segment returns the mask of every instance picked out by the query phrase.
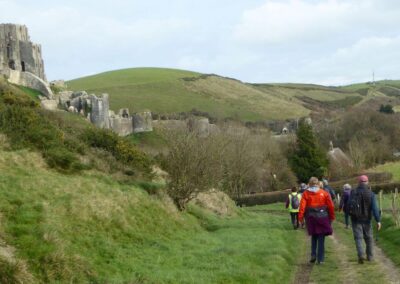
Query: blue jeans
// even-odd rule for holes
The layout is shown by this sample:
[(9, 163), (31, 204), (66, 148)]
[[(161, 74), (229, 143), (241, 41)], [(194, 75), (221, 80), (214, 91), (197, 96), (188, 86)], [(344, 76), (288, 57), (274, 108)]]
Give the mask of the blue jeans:
[(316, 257), (318, 262), (323, 262), (324, 260), (324, 249), (325, 235), (321, 234), (317, 235), (312, 235), (311, 240), (311, 257)]
[(373, 233), (371, 223), (360, 223), (352, 221), (352, 228), (355, 241), (356, 245), (357, 253), (359, 258), (364, 258), (363, 243), (362, 245), (363, 239), (364, 239), (366, 246), (366, 254), (368, 259), (372, 261), (373, 255)]

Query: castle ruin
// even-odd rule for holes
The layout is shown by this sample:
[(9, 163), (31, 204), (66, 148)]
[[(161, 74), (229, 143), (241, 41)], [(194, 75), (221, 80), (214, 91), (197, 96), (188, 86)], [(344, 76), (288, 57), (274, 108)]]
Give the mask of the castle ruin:
[(52, 97), (52, 93), (48, 83), (47, 84), (44, 68), (44, 64), (41, 51), (41, 46), (30, 41), (27, 27), (23, 25), (9, 24), (0, 24), (0, 74), (4, 75), (11, 83), (26, 86), (38, 90), (47, 97)]
[(130, 115), (129, 110), (126, 108), (120, 109), (117, 114), (109, 108), (109, 94), (102, 94), (100, 97), (93, 94), (88, 94), (84, 91), (75, 92), (69, 91), (64, 91), (59, 93), (57, 106), (63, 109), (71, 112), (78, 113), (85, 117), (97, 127), (101, 128), (110, 129), (112, 130), (121, 136), (126, 136), (133, 133), (148, 132), (153, 130), (151, 112), (145, 111)]

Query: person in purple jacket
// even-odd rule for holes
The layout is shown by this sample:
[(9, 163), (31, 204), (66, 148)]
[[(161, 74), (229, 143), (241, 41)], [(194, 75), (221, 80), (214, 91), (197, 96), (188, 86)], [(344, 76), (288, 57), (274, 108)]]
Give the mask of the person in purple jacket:
[(340, 199), (339, 211), (340, 213), (343, 209), (344, 214), (346, 229), (350, 228), (349, 227), (349, 220), (348, 203), (349, 199), (352, 188), (350, 184), (345, 184), (343, 187), (343, 194), (341, 200)]

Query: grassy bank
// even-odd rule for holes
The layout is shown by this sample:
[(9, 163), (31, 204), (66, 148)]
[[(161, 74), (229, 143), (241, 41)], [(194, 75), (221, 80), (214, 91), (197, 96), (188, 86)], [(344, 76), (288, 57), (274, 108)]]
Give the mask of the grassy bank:
[[(84, 282), (101, 283), (125, 283), (129, 282), (166, 283), (288, 283), (293, 276), (292, 269), (296, 260), (294, 251), (298, 249), (296, 241), (300, 234), (294, 237), (286, 233), (290, 228), (287, 215), (275, 216), (260, 212), (240, 211), (236, 217), (226, 218), (217, 217), (195, 206), (185, 213), (177, 212), (174, 206), (161, 197), (152, 197), (138, 187), (120, 184), (108, 176), (91, 171), (75, 175), (65, 175), (48, 169), (40, 155), (23, 150), (13, 152), (0, 150), (0, 193), (1, 235), (0, 262), (9, 264), (8, 272), (0, 270), (0, 277), (14, 281), (28, 278), (40, 283), (80, 283)], [(4, 247), (9, 247), (12, 255), (1, 252)]]
[(378, 234), (378, 244), (392, 261), (398, 266), (400, 267), (400, 228), (395, 226), (392, 218), (385, 216), (382, 220), (382, 225), (383, 223), (382, 229)]
[(378, 166), (372, 169), (372, 171), (381, 172), (387, 172), (392, 174), (392, 181), (396, 182), (400, 182), (400, 162), (391, 162), (381, 165)]

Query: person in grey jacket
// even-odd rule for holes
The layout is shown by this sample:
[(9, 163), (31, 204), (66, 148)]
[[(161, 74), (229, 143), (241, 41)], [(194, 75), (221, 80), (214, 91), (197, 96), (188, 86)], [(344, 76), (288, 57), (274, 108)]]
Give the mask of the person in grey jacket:
[[(365, 175), (361, 175), (358, 179), (358, 187), (351, 192), (348, 205), (348, 208), (352, 223), (352, 228), (356, 246), (358, 257), (358, 262), (363, 265), (365, 258), (365, 254), (368, 261), (373, 261), (373, 232), (371, 224), (372, 216), (373, 216), (377, 224), (377, 229), (381, 230), (380, 216), (375, 195), (370, 189), (368, 185), (368, 177)], [(364, 239), (366, 247), (366, 250), (364, 255), (362, 240)]]

